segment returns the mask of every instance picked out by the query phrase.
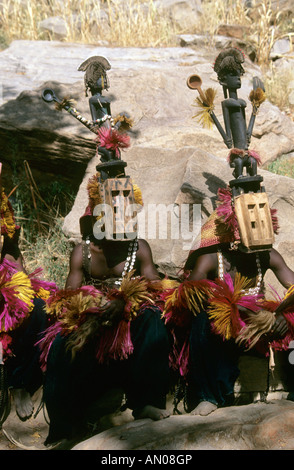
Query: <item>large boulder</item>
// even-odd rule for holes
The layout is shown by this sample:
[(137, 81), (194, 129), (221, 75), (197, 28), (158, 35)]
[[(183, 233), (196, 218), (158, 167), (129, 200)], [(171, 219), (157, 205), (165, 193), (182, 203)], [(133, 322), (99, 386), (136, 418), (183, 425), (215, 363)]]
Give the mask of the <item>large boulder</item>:
[[(52, 87), (59, 98), (68, 97), (75, 99), (75, 108), (85, 117), (90, 118), (88, 99), (84, 93), (83, 73), (77, 71), (78, 65), (89, 56), (98, 55), (107, 57), (113, 68), (109, 71), (110, 89), (104, 93), (111, 98), (113, 116), (126, 110), (133, 117), (135, 133), (131, 136), (131, 147), (122, 153), (122, 158), (128, 163), (127, 172), (141, 188), (146, 210), (150, 204), (172, 204), (191, 203), (201, 205), (201, 221), (213, 210), (218, 187), (227, 185), (232, 176), (232, 171), (226, 161), (228, 152), (216, 128), (203, 129), (194, 117), (196, 112), (195, 103), (197, 92), (189, 89), (185, 83), (191, 74), (198, 74), (202, 79), (202, 89), (212, 87), (216, 89), (215, 113), (222, 123), (221, 103), (223, 93), (212, 67), (216, 52), (202, 47), (200, 50), (184, 47), (158, 49), (154, 48), (104, 48), (89, 45), (65, 44), (55, 41), (14, 41), (9, 48), (0, 53), (0, 77), (2, 81), (2, 105), (0, 109), (0, 142), (4, 167), (4, 177), (27, 159), (38, 184), (44, 179), (62, 177), (72, 185), (77, 194), (72, 210), (65, 219), (64, 232), (75, 242), (79, 240), (79, 218), (83, 213), (87, 203), (86, 183), (99, 161), (96, 152), (95, 134), (65, 111), (59, 112), (40, 98), (45, 87)], [(294, 123), (276, 107), (266, 101), (262, 105), (256, 118), (251, 147), (259, 152), (263, 163), (294, 151)], [(279, 209), (280, 233), (275, 242), (292, 266), (294, 253), (292, 237), (293, 179), (278, 176), (260, 169), (272, 206)], [(175, 273), (186, 258), (190, 240), (163, 238), (149, 239), (154, 251), (155, 262), (165, 271)], [(242, 86), (238, 94), (248, 102), (247, 111), (249, 116), (251, 109), (248, 97), (252, 87), (252, 77), (260, 74), (260, 69), (247, 58), (245, 62), (245, 74), (242, 78)]]
[(167, 17), (171, 20), (172, 24), (176, 25), (178, 30), (185, 31), (193, 31), (197, 23), (202, 16), (201, 0), (161, 0), (153, 2), (155, 6), (158, 10), (158, 15), (162, 14)]
[(114, 427), (76, 445), (72, 450), (108, 450), (113, 451), (142, 450), (160, 450), (185, 451), (185, 455), (194, 450), (292, 450), (294, 445), (293, 434), (294, 403), (284, 400), (278, 400), (269, 404), (263, 403), (252, 404), (243, 406), (219, 409), (207, 417), (186, 415), (178, 416), (172, 416), (164, 420), (154, 422), (150, 420), (140, 420), (128, 423), (121, 426)]
[[(71, 162), (67, 172), (77, 185), (81, 184), (87, 164), (95, 154), (94, 135), (86, 128), (64, 111), (59, 113), (41, 100), (41, 91), (48, 86), (52, 86), (61, 99), (65, 96), (75, 98), (77, 110), (89, 118), (88, 99), (84, 96), (83, 73), (77, 71), (78, 66), (89, 56), (100, 55), (107, 57), (112, 66), (109, 76), (111, 86), (107, 94), (111, 97), (113, 116), (124, 110), (131, 115), (138, 135), (132, 139), (132, 146), (180, 149), (186, 146), (195, 147), (226, 159), (227, 150), (216, 128), (209, 130), (202, 128), (193, 116), (197, 112), (194, 106), (197, 93), (186, 87), (186, 80), (192, 74), (200, 74), (204, 88), (212, 87), (216, 89), (215, 112), (222, 122), (221, 103), (223, 94), (212, 67), (217, 51), (202, 47), (193, 49), (188, 47), (164, 48), (107, 48), (76, 44), (66, 44), (55, 41), (14, 41), (8, 48), (0, 53), (0, 77), (2, 85), (0, 116), (0, 141), (3, 163), (12, 166), (24, 157), (35, 171), (45, 164), (45, 169), (52, 177), (60, 172), (65, 174), (64, 158)], [(273, 160), (294, 150), (293, 121), (267, 102), (262, 105), (256, 120), (251, 147), (259, 152), (263, 163)], [(259, 68), (247, 58), (239, 96), (247, 100), (252, 87), (252, 76), (261, 74)], [(247, 113), (252, 111), (249, 103)]]
[[(154, 254), (154, 258), (162, 271), (174, 275), (181, 269), (201, 225), (216, 207), (216, 200), (218, 188), (227, 186), (232, 177), (231, 170), (225, 159), (198, 148), (185, 146), (179, 149), (154, 147), (149, 148), (142, 145), (136, 145), (124, 153), (123, 157), (127, 164), (127, 169), (135, 183), (139, 185), (143, 193), (145, 213), (141, 221), (140, 234), (148, 239)], [(263, 178), (263, 184), (268, 194), (271, 207), (277, 210), (280, 228), (279, 232), (275, 238), (275, 246), (286, 259), (290, 267), (294, 267), (293, 215), (294, 211), (294, 179), (277, 175), (262, 169), (259, 172)], [(156, 209), (160, 210), (160, 204), (164, 204), (169, 210), (169, 214), (178, 206), (182, 204), (197, 205), (194, 219), (196, 231), (183, 234), (180, 230), (179, 236), (172, 234), (170, 219), (168, 219), (167, 236), (161, 231), (163, 239), (159, 239), (160, 231), (160, 218), (157, 223), (157, 237), (152, 236), (155, 232), (148, 231), (148, 214)], [(94, 157), (88, 165), (84, 180), (81, 184), (71, 212), (66, 216), (64, 224), (64, 232), (74, 241), (80, 240), (79, 219), (84, 211), (87, 198), (86, 186), (88, 178), (95, 173), (98, 157)], [(281, 289), (272, 274), (268, 273), (268, 283), (279, 290)]]
[[(81, 181), (88, 162), (95, 153), (96, 146), (94, 141), (95, 135), (65, 112), (56, 111), (54, 105), (50, 106), (43, 101), (41, 97), (42, 92), (45, 87), (53, 88), (57, 95), (64, 97), (68, 92), (67, 87), (57, 82), (50, 81), (31, 91), (23, 91), (14, 99), (10, 100), (0, 107), (0, 136), (2, 155), (1, 160), (4, 165), (3, 175), (5, 180), (10, 178), (12, 173), (21, 166), (24, 160), (28, 161), (33, 172), (35, 180), (39, 183), (51, 179), (62, 179), (70, 185), (75, 181), (74, 190)], [(80, 94), (80, 87), (74, 84), (71, 87), (71, 96), (74, 100)], [(20, 123), (22, 128), (15, 129)]]

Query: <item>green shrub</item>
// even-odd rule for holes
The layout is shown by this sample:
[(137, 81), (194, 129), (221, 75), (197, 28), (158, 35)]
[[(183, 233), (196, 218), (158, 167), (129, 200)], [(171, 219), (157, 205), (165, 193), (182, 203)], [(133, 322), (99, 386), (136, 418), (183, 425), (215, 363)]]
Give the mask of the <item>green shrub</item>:
[(289, 177), (294, 178), (294, 157), (290, 158), (286, 156), (283, 156), (275, 161), (268, 164), (266, 169), (276, 174), (277, 174)]

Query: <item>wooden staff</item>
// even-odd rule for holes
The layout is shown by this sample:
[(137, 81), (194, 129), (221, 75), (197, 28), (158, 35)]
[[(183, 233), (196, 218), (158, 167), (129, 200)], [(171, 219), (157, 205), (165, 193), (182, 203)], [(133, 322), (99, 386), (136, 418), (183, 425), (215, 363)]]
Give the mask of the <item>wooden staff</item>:
[(52, 89), (47, 88), (43, 91), (42, 96), (43, 100), (48, 103), (55, 101), (60, 109), (64, 109), (71, 115), (84, 125), (91, 131), (96, 134), (97, 134), (97, 125), (93, 125), (93, 121), (87, 119), (80, 114), (75, 108), (71, 106), (70, 101), (66, 99), (62, 100), (58, 99)]

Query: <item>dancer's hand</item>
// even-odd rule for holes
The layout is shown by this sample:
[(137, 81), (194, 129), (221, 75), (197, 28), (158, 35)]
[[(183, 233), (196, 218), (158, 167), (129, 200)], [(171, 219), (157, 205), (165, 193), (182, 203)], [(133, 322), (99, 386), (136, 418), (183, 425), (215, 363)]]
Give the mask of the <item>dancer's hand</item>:
[(124, 310), (125, 305), (125, 301), (122, 299), (115, 299), (108, 302), (100, 309), (101, 313), (102, 325), (105, 326), (110, 327), (114, 325), (112, 324), (118, 323), (118, 321), (122, 318), (122, 314)]
[(288, 329), (287, 321), (286, 321), (285, 317), (281, 314), (277, 314), (276, 316), (276, 320), (271, 331), (273, 337), (281, 338), (282, 337), (285, 335)]

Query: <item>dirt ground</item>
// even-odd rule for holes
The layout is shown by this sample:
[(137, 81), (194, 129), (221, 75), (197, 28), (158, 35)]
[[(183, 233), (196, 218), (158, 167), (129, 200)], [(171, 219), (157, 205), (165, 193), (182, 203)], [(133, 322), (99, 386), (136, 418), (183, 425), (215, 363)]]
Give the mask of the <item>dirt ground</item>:
[[(40, 409), (42, 394), (42, 388), (33, 396), (34, 410), (34, 415), (29, 419), (22, 422), (16, 413), (14, 404), (12, 398), (10, 413), (0, 429), (0, 450), (50, 450), (50, 447), (43, 446), (49, 430), (48, 419), (45, 407)], [(122, 390), (109, 390), (106, 395), (95, 404), (92, 409), (95, 425), (95, 433), (101, 432), (107, 429), (133, 421), (131, 410), (127, 409), (120, 412), (120, 408), (122, 397)]]
[[(48, 418), (45, 407), (40, 408), (43, 393), (42, 388), (32, 397), (34, 405), (34, 415), (29, 419), (22, 422), (16, 413), (14, 404), (12, 398), (10, 413), (0, 429), (0, 450), (50, 450), (50, 447), (43, 446), (49, 431)], [(134, 420), (130, 409), (121, 409), (123, 394), (122, 390), (114, 389), (109, 391), (95, 403), (91, 409), (90, 422), (95, 423), (93, 430), (94, 434), (98, 434), (108, 429), (129, 423)], [(167, 408), (172, 415), (173, 403), (173, 395), (168, 395), (167, 400)]]
[(17, 416), (14, 405), (13, 400), (11, 400), (11, 407), (9, 415), (3, 424), (0, 433), (0, 450), (44, 450), (48, 449), (44, 446), (44, 442), (48, 433), (48, 426), (43, 408), (37, 413), (36, 413), (41, 402), (42, 391), (40, 389), (33, 397), (35, 415), (33, 415), (30, 419), (23, 421)]

